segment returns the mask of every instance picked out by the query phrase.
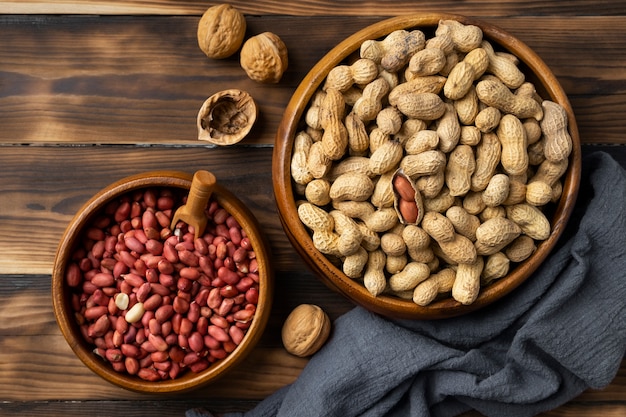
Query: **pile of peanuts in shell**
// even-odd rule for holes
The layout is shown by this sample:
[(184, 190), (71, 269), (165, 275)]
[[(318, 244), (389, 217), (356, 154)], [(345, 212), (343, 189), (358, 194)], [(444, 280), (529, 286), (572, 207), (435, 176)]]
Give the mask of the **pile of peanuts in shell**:
[(177, 189), (163, 187), (144, 189), (129, 193), (110, 202), (86, 229), (66, 269), (66, 281), (71, 293), (71, 305), (83, 336), (96, 354), (109, 363), (115, 371), (137, 376), (143, 380), (156, 381), (175, 379), (189, 371), (199, 373), (233, 352), (242, 341), (254, 318), (259, 296), (259, 274), (254, 249), (246, 232), (230, 214), (213, 199), (209, 201), (206, 212), (209, 220), (204, 234), (196, 239), (193, 228), (180, 221), (172, 231), (170, 224), (174, 210), (186, 197)]
[(527, 259), (552, 232), (545, 208), (560, 199), (572, 144), (566, 111), (560, 104), (542, 98), (520, 68), (519, 59), (511, 53), (496, 50), (479, 27), (452, 20), (440, 20), (429, 38), (421, 30), (396, 30), (381, 39), (362, 42), (358, 57), (334, 67), (309, 102), (294, 140), (290, 167), (299, 218), (311, 233), (314, 246), (349, 277), (362, 283), (372, 296), (391, 295), (425, 306), (440, 298), (451, 296), (463, 305), (473, 304), (483, 286), (507, 275), (514, 265)]

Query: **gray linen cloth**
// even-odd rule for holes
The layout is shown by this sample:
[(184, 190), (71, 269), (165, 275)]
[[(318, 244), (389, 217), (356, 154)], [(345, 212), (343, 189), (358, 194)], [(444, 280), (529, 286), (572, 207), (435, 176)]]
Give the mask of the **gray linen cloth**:
[[(313, 356), (296, 381), (271, 395), (247, 413), (229, 413), (227, 417), (312, 416), (454, 416), (473, 409), (487, 416), (532, 416), (564, 404), (589, 388), (600, 389), (609, 384), (617, 373), (626, 348), (626, 174), (623, 168), (605, 152), (595, 152), (583, 158), (581, 186), (576, 206), (564, 235), (543, 265), (521, 286), (503, 299), (479, 311), (457, 318), (432, 321), (389, 320), (357, 307), (335, 320), (332, 333), (326, 345)], [(208, 411), (193, 409), (187, 411), (187, 417), (211, 415)]]

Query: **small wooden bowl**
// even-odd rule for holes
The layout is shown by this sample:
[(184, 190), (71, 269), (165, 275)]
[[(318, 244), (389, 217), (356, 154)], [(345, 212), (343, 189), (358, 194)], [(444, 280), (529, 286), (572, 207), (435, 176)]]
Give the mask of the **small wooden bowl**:
[[(299, 85), (287, 106), (277, 132), (273, 160), (273, 184), (279, 214), (286, 234), (297, 251), (323, 282), (357, 304), (382, 315), (395, 318), (422, 319), (437, 319), (457, 316), (482, 308), (507, 295), (527, 279), (546, 258), (563, 232), (575, 204), (580, 180), (581, 161), (580, 140), (574, 113), (566, 95), (555, 76), (538, 55), (522, 42), (507, 32), (493, 25), (463, 16), (447, 14), (427, 13), (389, 18), (357, 32), (338, 44), (312, 68)], [(506, 276), (483, 288), (475, 302), (464, 306), (450, 297), (438, 300), (425, 307), (418, 306), (411, 301), (383, 295), (373, 298), (361, 283), (349, 278), (324, 255), (315, 248), (310, 235), (298, 217), (290, 169), (292, 151), (295, 135), (302, 126), (304, 112), (314, 94), (322, 85), (330, 70), (336, 66), (346, 63), (357, 55), (361, 44), (368, 39), (380, 39), (398, 29), (421, 29), (429, 38), (441, 19), (448, 19), (481, 27), (485, 39), (501, 50), (510, 52), (519, 58), (520, 66), (528, 81), (532, 81), (541, 97), (557, 102), (565, 108), (569, 120), (569, 132), (573, 141), (573, 150), (570, 156), (568, 170), (563, 178), (563, 194), (551, 215), (552, 233), (548, 239), (539, 243), (533, 255), (518, 265)]]
[(238, 198), (218, 183), (213, 190), (210, 201), (215, 201), (232, 215), (247, 233), (256, 254), (259, 272), (259, 297), (256, 312), (252, 322), (243, 340), (236, 349), (225, 358), (213, 363), (208, 369), (195, 373), (188, 370), (177, 378), (155, 382), (150, 382), (125, 373), (116, 372), (110, 365), (93, 352), (94, 346), (87, 343), (81, 332), (70, 303), (70, 289), (66, 283), (65, 274), (70, 258), (86, 229), (107, 204), (119, 197), (141, 189), (155, 188), (180, 189), (185, 196), (191, 185), (192, 175), (176, 171), (156, 171), (131, 176), (120, 180), (106, 187), (91, 198), (77, 213), (68, 226), (61, 240), (57, 251), (52, 274), (52, 294), (54, 311), (57, 322), (68, 344), (83, 363), (95, 373), (111, 383), (132, 391), (150, 393), (168, 393), (185, 392), (215, 381), (236, 366), (252, 351), (264, 332), (270, 312), (273, 294), (273, 271), (270, 261), (269, 246), (264, 237), (254, 216)]

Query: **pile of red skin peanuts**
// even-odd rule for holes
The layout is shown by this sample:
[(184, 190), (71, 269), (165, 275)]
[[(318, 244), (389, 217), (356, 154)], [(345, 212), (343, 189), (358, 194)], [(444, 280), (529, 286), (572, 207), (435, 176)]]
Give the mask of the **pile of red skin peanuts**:
[(132, 192), (110, 203), (87, 229), (66, 270), (66, 282), (70, 288), (72, 308), (85, 341), (94, 346), (94, 352), (110, 364), (115, 371), (137, 376), (147, 382), (174, 379), (189, 371), (197, 373), (210, 367), (212, 363), (225, 358), (241, 343), (253, 319), (259, 299), (259, 280), (257, 260), (249, 238), (233, 216), (212, 199), (207, 206), (208, 223), (204, 235), (195, 239), (193, 228), (180, 221), (173, 231), (170, 226), (173, 211), (185, 200), (179, 190), (167, 188), (151, 188)]

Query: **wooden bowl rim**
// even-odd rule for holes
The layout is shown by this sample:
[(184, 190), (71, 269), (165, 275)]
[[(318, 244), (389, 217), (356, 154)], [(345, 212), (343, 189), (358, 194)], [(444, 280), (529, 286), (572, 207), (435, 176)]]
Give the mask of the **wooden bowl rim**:
[(240, 345), (225, 358), (212, 364), (209, 368), (199, 373), (187, 372), (177, 379), (154, 382), (145, 381), (137, 377), (116, 372), (92, 352), (93, 347), (84, 340), (71, 313), (66, 295), (65, 272), (68, 263), (67, 254), (72, 250), (84, 226), (88, 224), (94, 214), (108, 202), (121, 195), (140, 189), (153, 187), (178, 188), (188, 191), (193, 175), (180, 171), (159, 170), (132, 175), (119, 180), (105, 187), (88, 200), (78, 211), (68, 225), (60, 241), (55, 257), (52, 275), (52, 294), (53, 308), (58, 325), (68, 344), (81, 361), (96, 374), (113, 384), (132, 391), (151, 393), (169, 393), (186, 392), (200, 387), (217, 380), (245, 359), (257, 344), (262, 335), (267, 324), (273, 300), (273, 286), (274, 274), (270, 259), (269, 245), (253, 213), (232, 193), (217, 182), (212, 197), (235, 218), (248, 234), (259, 262), (259, 300), (253, 321)]
[[(285, 110), (277, 131), (273, 156), (273, 185), (279, 216), (286, 234), (299, 255), (325, 284), (354, 302), (374, 312), (391, 318), (412, 319), (438, 319), (454, 317), (485, 307), (508, 294), (524, 282), (544, 261), (562, 234), (574, 208), (580, 183), (581, 160), (580, 138), (574, 113), (568, 98), (552, 71), (538, 55), (524, 43), (506, 31), (494, 25), (466, 16), (442, 13), (421, 13), (386, 19), (358, 31), (341, 42), (324, 56), (303, 79), (295, 91)], [(450, 297), (436, 301), (425, 307), (419, 306), (411, 301), (385, 295), (372, 297), (362, 285), (349, 278), (316, 249), (308, 232), (298, 218), (290, 174), (290, 160), (294, 137), (304, 111), (315, 92), (333, 67), (340, 64), (358, 49), (362, 42), (369, 39), (380, 39), (394, 30), (435, 28), (441, 19), (456, 20), (464, 24), (476, 25), (482, 29), (486, 39), (517, 56), (541, 83), (550, 99), (562, 105), (567, 112), (573, 147), (569, 160), (569, 167), (564, 177), (563, 192), (551, 221), (552, 231), (549, 238), (539, 243), (535, 252), (526, 260), (518, 265), (506, 276), (483, 288), (475, 302), (469, 305), (462, 305)]]

